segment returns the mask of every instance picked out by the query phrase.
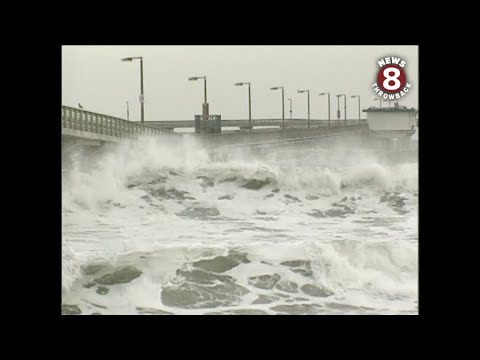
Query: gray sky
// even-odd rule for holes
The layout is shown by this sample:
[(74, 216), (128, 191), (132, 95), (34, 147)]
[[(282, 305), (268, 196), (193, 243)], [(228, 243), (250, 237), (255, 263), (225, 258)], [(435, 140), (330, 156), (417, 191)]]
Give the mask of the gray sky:
[[(203, 98), (203, 81), (187, 81), (190, 76), (207, 76), (207, 94), (211, 114), (220, 114), (223, 119), (248, 119), (248, 88), (233, 86), (237, 82), (252, 82), (252, 118), (281, 118), (281, 91), (270, 91), (271, 87), (285, 85), (285, 118), (289, 117), (289, 98), (293, 99), (293, 118), (307, 118), (307, 94), (297, 94), (297, 89), (310, 89), (311, 119), (327, 119), (327, 96), (317, 96), (321, 92), (331, 92), (331, 118), (336, 119), (337, 101), (335, 94), (347, 93), (347, 118), (358, 118), (358, 99), (351, 99), (350, 95), (361, 95), (361, 109), (379, 104), (371, 86), (375, 81), (378, 70), (377, 60), (386, 56), (398, 56), (407, 62), (405, 69), (407, 81), (413, 85), (408, 94), (399, 101), (401, 105), (418, 108), (418, 46), (62, 46), (62, 105), (77, 107), (80, 102), (86, 110), (126, 118), (126, 100), (130, 107), (130, 120), (140, 120), (140, 65), (138, 60), (130, 63), (120, 61), (122, 57), (144, 56), (145, 120), (193, 120), (194, 114), (201, 114)], [(341, 110), (343, 119), (343, 98), (341, 98)]]

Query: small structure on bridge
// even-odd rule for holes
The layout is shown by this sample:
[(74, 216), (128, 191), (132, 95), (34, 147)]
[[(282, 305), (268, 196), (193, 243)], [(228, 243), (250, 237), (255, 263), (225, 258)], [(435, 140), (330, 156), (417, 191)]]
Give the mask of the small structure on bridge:
[(195, 133), (221, 133), (221, 115), (208, 115), (208, 120), (205, 121), (203, 118), (203, 115), (195, 115)]
[(417, 121), (417, 110), (413, 108), (408, 108), (404, 106), (399, 106), (398, 102), (395, 103), (393, 108), (383, 108), (371, 107), (362, 111), (367, 113), (367, 120), (368, 126), (372, 133), (379, 137), (389, 139), (397, 139), (410, 136), (415, 133)]

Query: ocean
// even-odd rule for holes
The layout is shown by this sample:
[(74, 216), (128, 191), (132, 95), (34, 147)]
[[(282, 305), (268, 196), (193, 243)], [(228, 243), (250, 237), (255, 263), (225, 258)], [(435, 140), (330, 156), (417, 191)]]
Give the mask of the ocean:
[(418, 155), (415, 138), (409, 144), (407, 149), (385, 150), (371, 143), (359, 145), (348, 141), (315, 142), (254, 148), (240, 147), (206, 149), (187, 136), (185, 141), (174, 145), (162, 143), (162, 139), (144, 138), (91, 151), (78, 148), (62, 156), (62, 314), (132, 314), (202, 314), (223, 315), (246, 314), (319, 314), (418, 314)]

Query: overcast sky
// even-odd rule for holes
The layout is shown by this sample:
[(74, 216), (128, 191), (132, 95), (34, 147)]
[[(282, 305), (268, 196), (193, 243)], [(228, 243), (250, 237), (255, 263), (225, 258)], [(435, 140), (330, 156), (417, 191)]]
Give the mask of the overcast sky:
[[(400, 100), (401, 105), (418, 108), (418, 46), (62, 46), (62, 105), (77, 107), (80, 102), (86, 110), (126, 118), (126, 101), (130, 107), (130, 120), (140, 120), (140, 62), (120, 62), (123, 57), (144, 56), (144, 70), (145, 120), (193, 120), (195, 114), (201, 114), (203, 99), (203, 81), (188, 81), (188, 77), (206, 75), (210, 114), (220, 114), (223, 119), (248, 119), (248, 88), (233, 86), (238, 82), (251, 82), (252, 100), (252, 118), (281, 118), (281, 91), (271, 91), (271, 87), (284, 85), (285, 89), (285, 118), (289, 117), (289, 98), (293, 99), (293, 118), (307, 118), (307, 95), (297, 93), (297, 89), (310, 89), (311, 119), (327, 119), (327, 96), (318, 96), (320, 92), (331, 92), (331, 118), (336, 119), (337, 101), (335, 94), (347, 94), (347, 118), (358, 118), (358, 99), (351, 99), (350, 95), (361, 95), (361, 109), (379, 104), (371, 86), (375, 81), (378, 70), (377, 60), (386, 56), (398, 56), (407, 62), (405, 69), (407, 81), (413, 85), (407, 95)], [(343, 98), (341, 98), (341, 110), (343, 119)], [(389, 105), (384, 101), (382, 106)]]

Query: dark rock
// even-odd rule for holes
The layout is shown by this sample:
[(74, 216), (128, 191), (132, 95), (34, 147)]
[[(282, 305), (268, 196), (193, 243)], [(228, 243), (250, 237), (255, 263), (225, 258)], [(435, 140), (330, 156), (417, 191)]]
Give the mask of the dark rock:
[(284, 197), (294, 202), (301, 202), (301, 200), (296, 197), (292, 196), (288, 194), (285, 194)]
[(66, 305), (62, 305), (62, 315), (76, 315), (81, 314), (81, 312), (80, 308), (76, 305), (70, 305), (64, 304)]
[(108, 294), (109, 290), (108, 288), (103, 286), (99, 286), (96, 291), (96, 293), (100, 295), (104, 295)]
[[(357, 306), (354, 306), (346, 304), (332, 303), (325, 303), (325, 307), (334, 309), (345, 310), (365, 310), (365, 308)], [(368, 309), (367, 307), (366, 309)]]
[(256, 309), (235, 309), (237, 310), (233, 310), (229, 313), (236, 315), (268, 315), (268, 313), (262, 310)]
[(161, 295), (162, 303), (168, 306), (186, 308), (212, 308), (231, 305), (239, 301), (241, 296), (245, 295), (249, 291), (244, 288), (233, 283), (227, 283), (217, 284), (213, 286), (202, 286), (198, 284), (188, 283), (184, 283), (179, 286), (168, 286), (163, 289)]
[(101, 313), (95, 312), (93, 313), (89, 314), (91, 315), (103, 315)]
[(126, 188), (130, 189), (139, 185), (131, 184), (130, 184), (126, 186), (128, 187)]
[(286, 292), (291, 293), (297, 293), (298, 291), (298, 284), (294, 283), (296, 282), (288, 281), (280, 281), (275, 287), (275, 289)]
[(167, 179), (167, 177), (165, 176), (162, 176), (158, 177), (159, 178), (153, 180), (148, 183), (150, 185), (154, 185), (160, 183), (165, 183)]
[(312, 195), (308, 194), (307, 196), (306, 194), (306, 199), (309, 200), (315, 200), (319, 199), (319, 197), (315, 195)]
[(200, 260), (193, 263), (193, 266), (209, 271), (217, 273), (221, 273), (231, 269), (239, 265), (239, 262), (229, 257), (219, 256), (209, 260)]
[(274, 194), (269, 194), (264, 197), (266, 198), (270, 198), (274, 196)]
[(318, 312), (318, 307), (315, 306), (310, 304), (293, 304), (291, 305), (278, 305), (270, 308), (270, 310), (276, 311), (282, 313), (292, 315), (309, 314), (313, 314)]
[(178, 215), (180, 216), (187, 217), (200, 220), (209, 220), (213, 217), (221, 215), (220, 214), (220, 213), (217, 209), (213, 208), (193, 207), (186, 209), (177, 214)]
[(333, 292), (323, 286), (318, 286), (310, 284), (305, 284), (300, 288), (302, 292), (308, 295), (316, 297), (327, 297), (334, 294), (333, 293)]
[(311, 262), (304, 260), (293, 260), (291, 261), (285, 261), (280, 263), (280, 265), (282, 265), (290, 267), (300, 267), (305, 266)]
[(231, 276), (225, 275), (220, 275), (215, 273), (209, 272), (199, 269), (187, 270), (177, 269), (176, 275), (183, 277), (187, 281), (198, 284), (202, 284), (209, 285), (217, 283), (225, 283), (232, 284), (236, 281)]
[(317, 209), (313, 209), (313, 211), (309, 213), (308, 214), (308, 215), (318, 218), (324, 218), (325, 216), (325, 214), (321, 211)]
[(271, 190), (272, 193), (277, 193), (281, 190), (278, 188)]
[[(381, 196), (380, 200), (381, 204), (383, 202), (387, 202), (388, 206), (392, 207), (396, 212), (398, 208), (402, 208), (405, 204), (404, 200), (406, 199), (398, 194), (400, 193), (393, 193), (393, 196), (389, 193), (385, 193), (385, 194)], [(403, 213), (405, 212), (401, 211), (399, 211)]]
[(249, 277), (248, 280), (249, 284), (253, 285), (255, 287), (262, 289), (272, 289), (280, 279), (280, 275), (276, 273), (272, 275), (268, 274), (264, 275)]
[(350, 197), (351, 202), (352, 201), (355, 201), (356, 200), (355, 197)]
[(143, 272), (131, 266), (128, 266), (121, 269), (110, 274), (106, 274), (99, 278), (93, 279), (97, 284), (106, 285), (111, 285), (130, 282), (134, 279), (140, 276)]
[(84, 288), (90, 288), (96, 285), (96, 283), (94, 282), (90, 282), (88, 283), (83, 285)]
[(313, 273), (311, 269), (296, 268), (292, 268), (291, 271), (302, 275), (306, 277), (312, 277), (313, 275)]
[(167, 192), (171, 199), (176, 199), (180, 200), (189, 199), (195, 199), (192, 197), (187, 197), (184, 195), (189, 193), (185, 191), (180, 191), (173, 188), (168, 190), (167, 191)]
[(169, 174), (174, 176), (178, 176), (178, 173), (174, 172), (175, 171), (170, 171)]
[(136, 307), (136, 311), (137, 310), (139, 314), (158, 315), (172, 315), (172, 313), (170, 312), (159, 309), (150, 308), (140, 307)]
[(264, 215), (268, 213), (258, 210), (256, 210), (256, 214), (260, 215)]
[(91, 275), (96, 273), (103, 268), (104, 268), (104, 265), (94, 264), (93, 264), (82, 268), (84, 274), (87, 275)]
[(344, 197), (341, 201), (342, 202), (344, 202), (348, 200), (348, 197)]
[(229, 257), (239, 262), (240, 263), (249, 263), (251, 262), (247, 257), (248, 254), (246, 252), (242, 252), (238, 250), (232, 249), (231, 249), (228, 254), (228, 258)]
[(236, 176), (232, 176), (234, 177), (223, 178), (225, 179), (220, 180), (220, 182), (233, 182), (237, 180), (239, 178)]
[(271, 180), (270, 178), (266, 178), (265, 180), (254, 179), (250, 179), (244, 184), (241, 187), (252, 190), (258, 190), (269, 184), (270, 184)]
[(225, 195), (217, 198), (220, 200), (232, 200), (234, 196), (232, 195)]
[(254, 304), (268, 304), (273, 302), (279, 299), (279, 297), (273, 296), (260, 295), (251, 303)]
[(295, 260), (291, 261), (287, 261), (280, 263), (281, 265), (288, 266), (292, 272), (298, 273), (302, 275), (307, 277), (311, 277), (313, 274), (311, 267), (311, 261), (307, 260)]
[(330, 217), (344, 217), (346, 213), (344, 210), (340, 209), (330, 209), (326, 211), (325, 214)]

